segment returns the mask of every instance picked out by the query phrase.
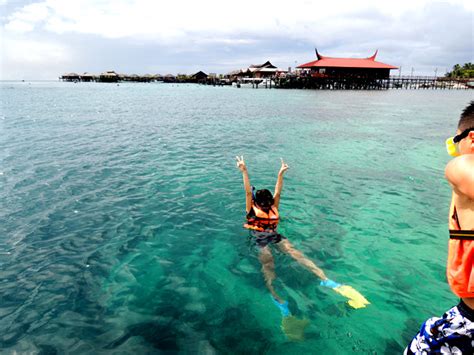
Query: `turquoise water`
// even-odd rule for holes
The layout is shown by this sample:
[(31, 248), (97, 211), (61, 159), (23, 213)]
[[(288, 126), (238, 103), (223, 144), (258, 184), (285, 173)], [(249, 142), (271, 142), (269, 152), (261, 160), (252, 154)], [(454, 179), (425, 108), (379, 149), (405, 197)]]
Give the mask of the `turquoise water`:
[[(79, 84), (51, 83), (0, 83), (0, 330), (0, 348), (3, 352), (68, 353), (255, 353), (400, 353), (425, 319), (441, 313), (458, 302), (446, 283), (447, 218), (450, 189), (443, 176), (448, 157), (443, 144), (446, 137), (453, 134), (461, 110), (473, 96), (470, 91), (377, 91), (371, 92), (274, 90), (155, 84)], [(372, 305), (356, 311), (347, 306), (343, 297), (319, 285), (318, 280), (289, 257), (274, 249), (277, 278), (275, 288), (288, 301), (293, 315), (311, 321), (303, 342), (287, 341), (280, 328), (281, 315), (272, 302), (261, 275), (258, 252), (242, 227), (245, 203), (241, 176), (233, 159), (236, 154), (245, 156), (253, 186), (273, 189), (281, 156), (290, 164), (283, 189), (280, 232), (333, 279), (353, 286), (368, 298)]]

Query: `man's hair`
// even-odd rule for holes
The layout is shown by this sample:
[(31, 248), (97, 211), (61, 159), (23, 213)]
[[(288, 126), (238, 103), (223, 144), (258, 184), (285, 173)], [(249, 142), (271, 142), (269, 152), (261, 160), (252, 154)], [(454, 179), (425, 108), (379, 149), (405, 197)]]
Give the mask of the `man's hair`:
[(458, 125), (458, 130), (463, 131), (470, 128), (474, 128), (474, 101), (471, 101), (469, 105), (465, 108), (460, 117), (460, 119)]

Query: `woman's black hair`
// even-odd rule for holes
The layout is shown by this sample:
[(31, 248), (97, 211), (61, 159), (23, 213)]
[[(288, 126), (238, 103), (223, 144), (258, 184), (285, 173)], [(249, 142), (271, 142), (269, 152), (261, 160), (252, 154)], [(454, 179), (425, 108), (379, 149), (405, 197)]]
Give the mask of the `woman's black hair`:
[(274, 199), (272, 193), (267, 189), (260, 189), (262, 190), (257, 190), (255, 194), (255, 200), (256, 204), (263, 208), (267, 208), (269, 209), (273, 206), (274, 202)]

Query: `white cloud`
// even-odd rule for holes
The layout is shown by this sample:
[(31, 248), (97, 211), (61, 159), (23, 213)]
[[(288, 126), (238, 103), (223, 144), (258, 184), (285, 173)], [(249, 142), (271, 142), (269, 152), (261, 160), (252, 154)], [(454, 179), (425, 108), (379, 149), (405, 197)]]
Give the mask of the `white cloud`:
[(181, 68), (208, 66), (213, 71), (217, 68), (229, 71), (234, 62), (236, 67), (269, 59), (284, 67), (314, 59), (313, 45), (317, 45), (323, 54), (337, 56), (369, 56), (376, 48), (380, 49), (379, 59), (391, 64), (418, 67), (443, 66), (471, 60), (466, 53), (470, 50), (472, 59), (472, 13), (474, 2), (457, 0), (438, 2), (426, 0), (401, 0), (396, 3), (377, 0), (361, 0), (355, 3), (351, 0), (312, 1), (308, 0), (242, 0), (234, 5), (222, 0), (183, 1), (109, 0), (45, 0), (23, 6), (7, 4), (0, 20), (2, 36), (7, 44), (2, 46), (3, 73), (35, 72), (49, 70), (51, 78), (65, 70), (102, 70), (119, 67), (139, 71), (146, 66), (154, 68), (169, 65)]
[(30, 32), (34, 30), (36, 26), (46, 19), (49, 15), (48, 6), (47, 8), (46, 3), (35, 3), (24, 6), (21, 10), (14, 13), (8, 17), (8, 22), (5, 26), (5, 30), (9, 31), (18, 32)]
[[(357, 16), (364, 12), (375, 12), (393, 19), (406, 12), (420, 11), (431, 1), (425, 0), (399, 0), (395, 7), (392, 2), (370, 0), (357, 2), (357, 7), (351, 0), (334, 0), (330, 2), (316, 2), (304, 0), (294, 0), (290, 2), (281, 0), (265, 0), (257, 2), (253, 0), (242, 0), (231, 6), (228, 2), (212, 0), (190, 1), (177, 0), (162, 2), (139, 0), (120, 0), (108, 1), (86, 0), (67, 1), (57, 0), (47, 0), (33, 4), (27, 5), (10, 15), (5, 26), (6, 30), (26, 32), (34, 30), (39, 26), (48, 31), (59, 34), (68, 33), (92, 34), (108, 38), (139, 38), (169, 41), (179, 38), (209, 33), (223, 37), (238, 33), (248, 33), (264, 35), (284, 35), (291, 38), (295, 37), (312, 39), (316, 28), (327, 28), (331, 31), (337, 28), (352, 29), (370, 25), (371, 19)], [(450, 1), (461, 4), (471, 10), (474, 6), (467, 1)]]
[(4, 80), (9, 79), (49, 79), (54, 78), (49, 68), (53, 67), (56, 74), (59, 74), (70, 66), (74, 54), (71, 49), (64, 45), (59, 43), (48, 41), (42, 41), (20, 38), (4, 38), (1, 42), (2, 54), (2, 63), (0, 73), (0, 79)]

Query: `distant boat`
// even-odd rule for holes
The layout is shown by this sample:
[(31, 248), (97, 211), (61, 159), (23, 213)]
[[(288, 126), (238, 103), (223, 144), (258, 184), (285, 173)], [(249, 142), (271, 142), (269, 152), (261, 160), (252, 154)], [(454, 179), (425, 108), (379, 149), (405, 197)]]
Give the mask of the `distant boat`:
[(233, 86), (242, 87), (255, 87), (256, 84), (259, 88), (267, 86), (268, 88), (271, 84), (271, 86), (275, 86), (275, 82), (270, 78), (242, 78), (232, 84)]

